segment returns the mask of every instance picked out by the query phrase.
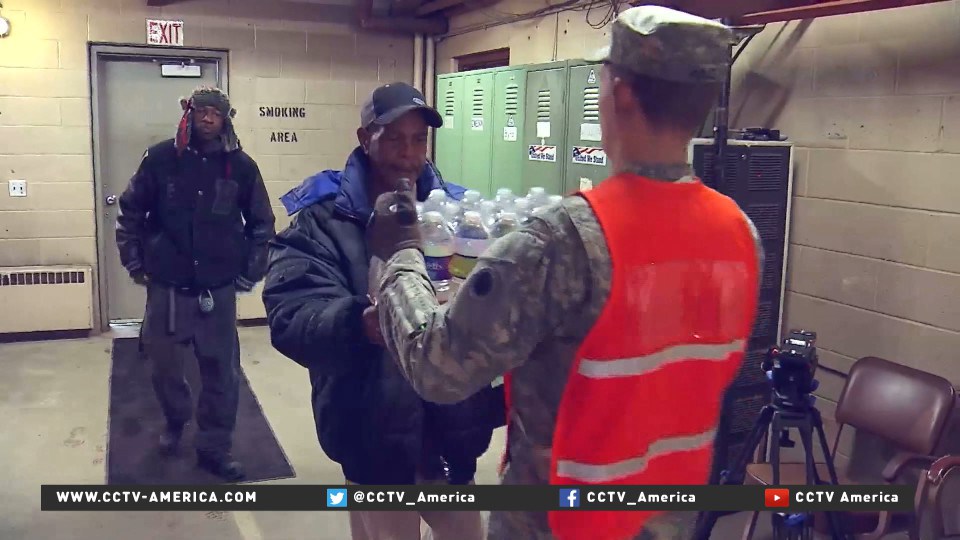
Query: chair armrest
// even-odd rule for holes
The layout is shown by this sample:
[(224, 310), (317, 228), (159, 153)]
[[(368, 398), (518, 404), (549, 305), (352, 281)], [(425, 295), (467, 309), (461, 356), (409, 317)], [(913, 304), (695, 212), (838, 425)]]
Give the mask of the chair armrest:
[(887, 464), (882, 473), (883, 478), (888, 482), (892, 482), (896, 480), (906, 467), (912, 465), (929, 465), (937, 460), (937, 456), (932, 456), (917, 454), (906, 452), (898, 452)]
[(934, 484), (940, 484), (953, 469), (960, 469), (960, 455), (947, 455), (936, 460), (931, 466), (927, 474), (928, 480)]

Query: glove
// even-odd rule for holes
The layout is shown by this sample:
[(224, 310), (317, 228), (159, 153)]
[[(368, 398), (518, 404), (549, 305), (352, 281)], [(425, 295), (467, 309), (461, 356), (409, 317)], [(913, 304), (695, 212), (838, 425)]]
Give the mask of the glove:
[(401, 186), (399, 190), (381, 194), (377, 199), (374, 206), (374, 210), (366, 229), (366, 239), (369, 253), (385, 262), (395, 253), (400, 250), (410, 248), (421, 249), (421, 234), (417, 218), (416, 203), (413, 192), (409, 189), (409, 180), (400, 179)]
[(146, 286), (149, 281), (148, 276), (142, 271), (138, 271), (130, 274), (130, 276), (134, 283), (141, 286)]
[(255, 287), (255, 283), (246, 278), (242, 276), (238, 276), (234, 282), (235, 286), (239, 291), (244, 292), (250, 292)]

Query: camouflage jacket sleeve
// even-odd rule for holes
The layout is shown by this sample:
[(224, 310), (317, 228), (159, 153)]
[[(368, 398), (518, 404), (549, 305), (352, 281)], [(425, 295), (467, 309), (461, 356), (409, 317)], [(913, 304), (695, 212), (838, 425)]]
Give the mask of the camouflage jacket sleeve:
[(427, 400), (439, 403), (455, 403), (467, 398), (502, 374), (522, 364), (540, 342), (548, 337), (557, 323), (556, 310), (551, 309), (551, 278), (558, 273), (557, 253), (562, 247), (558, 245), (552, 227), (543, 221), (536, 221), (524, 229), (510, 234), (494, 242), (483, 255), (454, 298), (444, 306), (438, 305), (420, 251), (409, 249), (398, 252), (386, 263), (381, 279), (378, 301), (382, 332), (387, 346), (416, 391)]

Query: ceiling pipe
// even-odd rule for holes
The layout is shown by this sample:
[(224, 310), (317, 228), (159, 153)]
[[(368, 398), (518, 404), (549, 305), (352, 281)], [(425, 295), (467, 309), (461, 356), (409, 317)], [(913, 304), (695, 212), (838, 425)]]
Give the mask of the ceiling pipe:
[(441, 16), (437, 17), (423, 18), (396, 16), (389, 16), (379, 17), (373, 15), (373, 0), (357, 0), (358, 25), (361, 29), (382, 32), (393, 33), (434, 35), (446, 33), (450, 27), (446, 18)]

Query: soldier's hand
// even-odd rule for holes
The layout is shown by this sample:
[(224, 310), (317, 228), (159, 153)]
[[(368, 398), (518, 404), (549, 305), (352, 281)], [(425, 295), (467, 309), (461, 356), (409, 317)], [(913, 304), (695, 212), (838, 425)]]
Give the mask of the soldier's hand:
[(421, 243), (421, 234), (417, 220), (416, 201), (413, 193), (409, 188), (409, 180), (403, 179), (406, 183), (400, 190), (388, 192), (381, 195), (376, 200), (373, 213), (367, 226), (366, 237), (369, 253), (386, 262), (395, 253), (400, 250), (410, 248), (420, 249)]
[(366, 308), (362, 313), (362, 317), (365, 335), (372, 344), (383, 346), (385, 343), (380, 328), (378, 310), (377, 306), (371, 305)]

